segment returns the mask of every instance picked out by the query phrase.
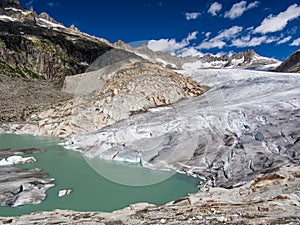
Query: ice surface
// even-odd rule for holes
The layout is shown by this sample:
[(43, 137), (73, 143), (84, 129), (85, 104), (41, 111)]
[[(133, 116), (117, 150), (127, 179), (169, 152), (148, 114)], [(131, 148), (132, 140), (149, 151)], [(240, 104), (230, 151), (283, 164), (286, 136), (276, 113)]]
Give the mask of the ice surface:
[(89, 157), (97, 157), (112, 160), (121, 154), (123, 159), (127, 155), (131, 157), (135, 155), (140, 157), (143, 166), (156, 169), (172, 169), (202, 176), (213, 181), (214, 185), (227, 187), (236, 186), (251, 179), (256, 175), (274, 170), (285, 164), (300, 163), (300, 77), (296, 74), (288, 74), (263, 72), (235, 69), (215, 69), (207, 70), (192, 69), (180, 71), (191, 77), (201, 84), (210, 87), (210, 90), (203, 95), (178, 102), (170, 107), (166, 107), (146, 113), (133, 116), (128, 119), (90, 134), (75, 137), (66, 142), (66, 147), (82, 152)]

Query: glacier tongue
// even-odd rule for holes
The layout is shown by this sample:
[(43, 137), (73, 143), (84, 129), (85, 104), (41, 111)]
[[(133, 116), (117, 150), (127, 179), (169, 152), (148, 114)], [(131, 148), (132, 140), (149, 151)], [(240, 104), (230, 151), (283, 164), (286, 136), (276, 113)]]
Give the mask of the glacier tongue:
[(87, 157), (98, 157), (110, 160), (126, 158), (140, 159), (143, 166), (155, 169), (174, 169), (179, 171), (201, 176), (211, 180), (213, 185), (227, 188), (240, 185), (252, 179), (260, 174), (272, 171), (285, 164), (293, 163), (300, 164), (300, 79), (299, 75), (249, 71), (245, 70), (191, 70), (182, 71), (183, 74), (190, 76), (202, 85), (206, 85), (212, 88), (203, 95), (190, 99), (181, 101), (168, 107), (133, 116), (128, 119), (90, 134), (73, 137), (66, 143), (66, 147), (83, 152)]

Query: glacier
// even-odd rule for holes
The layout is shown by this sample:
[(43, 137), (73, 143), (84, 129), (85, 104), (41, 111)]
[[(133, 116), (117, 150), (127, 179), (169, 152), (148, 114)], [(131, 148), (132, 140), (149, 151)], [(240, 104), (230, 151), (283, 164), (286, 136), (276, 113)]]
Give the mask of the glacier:
[(96, 132), (72, 137), (64, 143), (65, 147), (71, 149), (82, 152), (86, 157), (92, 158), (97, 157), (109, 160), (126, 160), (130, 159), (140, 161), (144, 167), (161, 170), (174, 170), (204, 178), (210, 185), (228, 188), (242, 185), (260, 175), (276, 170), (281, 166), (300, 163), (300, 80), (299, 74), (266, 72), (237, 69), (199, 69), (191, 67), (179, 72), (192, 78), (202, 85), (208, 87), (208, 91), (203, 95), (180, 101), (174, 104), (144, 113), (137, 114), (115, 124), (101, 129)]

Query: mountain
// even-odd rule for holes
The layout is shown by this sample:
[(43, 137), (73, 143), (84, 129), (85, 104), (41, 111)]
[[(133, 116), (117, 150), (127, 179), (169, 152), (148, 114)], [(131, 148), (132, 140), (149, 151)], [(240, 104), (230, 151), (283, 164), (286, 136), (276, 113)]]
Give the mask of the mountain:
[(112, 48), (107, 40), (90, 36), (79, 31), (73, 26), (68, 28), (54, 20), (46, 13), (42, 13), (38, 15), (32, 10), (26, 9), (21, 6), (17, 0), (1, 0), (0, 5), (0, 73), (9, 76), (18, 76), (28, 78), (57, 79), (64, 76), (77, 74), (85, 71), (91, 63), (95, 61), (98, 57)]
[(300, 49), (299, 49), (296, 51), (283, 62), (276, 70), (278, 72), (286, 72), (299, 73), (300, 71)]
[(278, 66), (281, 62), (275, 59), (261, 56), (251, 49), (245, 52), (241, 52), (230, 55), (217, 55), (207, 54), (199, 56), (176, 56), (169, 53), (158, 51), (153, 51), (145, 45), (141, 46), (137, 48), (133, 48), (122, 41), (117, 41), (119, 42), (114, 43), (114, 47), (126, 50), (134, 53), (143, 58), (152, 62), (161, 64), (166, 67), (175, 69), (194, 68), (200, 69), (219, 68), (247, 68), (259, 70), (269, 70), (274, 68)]
[(72, 25), (69, 29), (45, 13), (38, 15), (32, 10), (25, 9), (16, 1), (1, 1), (0, 20), (0, 129), (7, 131), (33, 133), (45, 135), (66, 136), (71, 136), (75, 134), (93, 131), (126, 118), (135, 113), (146, 111), (153, 107), (174, 103), (179, 100), (202, 94), (205, 90), (198, 85), (195, 81), (158, 64), (151, 63), (133, 52), (122, 49), (116, 48), (107, 41), (81, 32)]

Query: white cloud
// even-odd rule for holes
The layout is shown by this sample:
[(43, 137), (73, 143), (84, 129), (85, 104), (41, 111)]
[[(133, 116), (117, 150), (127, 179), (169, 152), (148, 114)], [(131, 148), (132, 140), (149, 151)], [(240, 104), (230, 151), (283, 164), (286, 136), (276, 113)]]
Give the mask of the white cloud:
[(35, 0), (31, 0), (26, 3), (25, 4), (26, 7), (29, 8), (33, 8), (33, 3), (34, 5)]
[(191, 56), (201, 56), (205, 55), (201, 52), (197, 50), (193, 47), (191, 47), (187, 48), (181, 49), (183, 50), (179, 52), (178, 56), (182, 57)]
[(226, 12), (224, 17), (227, 18), (234, 19), (239, 17), (246, 11), (257, 6), (259, 2), (257, 1), (250, 3), (249, 2), (248, 6), (246, 1), (241, 1), (241, 2), (234, 4), (230, 10)]
[(220, 12), (222, 8), (222, 4), (217, 2), (214, 2), (214, 4), (213, 2), (208, 10), (208, 14), (209, 13), (214, 16), (216, 16), (218, 12)]
[(220, 49), (224, 47), (225, 45), (226, 47), (226, 42), (222, 40), (211, 39), (211, 40), (204, 42), (203, 42), (197, 47), (200, 49), (205, 49), (218, 48)]
[(272, 43), (279, 40), (278, 39), (277, 37), (269, 37), (265, 35), (266, 36), (256, 37), (252, 37), (249, 35), (233, 40), (231, 46), (240, 47), (252, 47), (260, 45), (264, 43)]
[(186, 42), (190, 42), (189, 41), (197, 39), (197, 37), (198, 31), (194, 31), (194, 32), (188, 34), (187, 38), (183, 40), (185, 40)]
[(290, 45), (291, 46), (300, 46), (300, 38), (298, 38), (294, 40)]
[(232, 28), (226, 29), (222, 31), (216, 36), (209, 40), (205, 40), (197, 47), (200, 49), (205, 49), (218, 48), (220, 49), (226, 46), (226, 41), (235, 38), (243, 29), (244, 28), (237, 26), (233, 26)]
[(181, 49), (189, 45), (191, 40), (193, 40), (197, 38), (197, 36), (198, 32), (196, 30), (195, 32), (189, 33), (187, 37), (182, 40), (181, 42), (177, 42), (174, 38), (170, 39), (151, 40), (148, 42), (147, 47), (152, 50), (155, 51), (159, 51), (173, 53), (173, 55), (176, 51)]
[(193, 12), (191, 13), (185, 13), (185, 16), (187, 20), (194, 20), (198, 18), (201, 14), (202, 13), (197, 12)]
[(260, 26), (259, 26), (253, 31), (256, 33), (261, 33), (263, 34), (275, 32), (283, 30), (286, 26), (288, 22), (293, 20), (299, 17), (300, 15), (300, 6), (296, 5), (298, 4), (294, 4), (289, 7), (288, 7), (286, 11), (282, 12), (275, 16), (271, 15), (264, 19)]
[(224, 39), (229, 39), (234, 37), (236, 35), (240, 33), (243, 29), (242, 27), (238, 26), (234, 26), (228, 29), (226, 29), (218, 34), (216, 37), (216, 38), (221, 39), (226, 38)]
[(207, 32), (206, 34), (205, 32), (205, 37), (208, 38), (210, 37), (211, 33), (212, 32)]
[(51, 1), (46, 4), (50, 7), (55, 7), (60, 5), (60, 3), (52, 1)]
[(161, 39), (159, 40), (150, 40), (147, 45), (148, 48), (154, 51), (172, 52), (173, 52), (186, 46), (186, 44), (181, 42), (176, 42), (176, 40), (174, 39)]
[(288, 36), (284, 38), (279, 41), (278, 41), (277, 45), (283, 44), (291, 40), (292, 38), (292, 36)]

